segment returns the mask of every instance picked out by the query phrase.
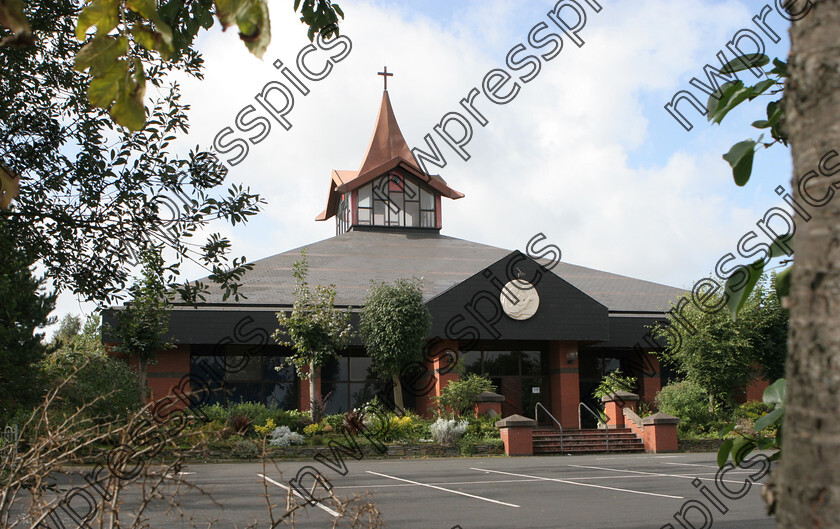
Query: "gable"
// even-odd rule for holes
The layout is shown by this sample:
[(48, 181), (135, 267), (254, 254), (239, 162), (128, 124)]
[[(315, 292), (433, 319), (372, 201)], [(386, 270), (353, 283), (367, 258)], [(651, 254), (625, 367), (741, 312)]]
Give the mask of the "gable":
[[(428, 301), (427, 305), (432, 315), (432, 335), (447, 339), (472, 340), (554, 340), (599, 341), (609, 339), (609, 315), (606, 307), (521, 252), (515, 251)], [(532, 284), (539, 298), (538, 308), (531, 318), (520, 320), (514, 319), (504, 312), (501, 301), (502, 292), (506, 284), (513, 279), (522, 279)]]

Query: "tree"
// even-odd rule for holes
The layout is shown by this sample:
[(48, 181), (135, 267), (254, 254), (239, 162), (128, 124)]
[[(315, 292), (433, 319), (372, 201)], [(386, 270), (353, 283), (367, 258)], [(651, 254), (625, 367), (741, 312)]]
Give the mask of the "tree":
[[(787, 322), (787, 315), (771, 289), (775, 279), (771, 278), (759, 282), (739, 314), (738, 319), (733, 321), (725, 310), (702, 311), (696, 304), (688, 303), (681, 317), (677, 311), (668, 312), (668, 332), (662, 324), (654, 326), (654, 333), (659, 338), (667, 339), (669, 331), (675, 331), (681, 336), (677, 343), (669, 343), (659, 355), (664, 363), (673, 366), (685, 379), (695, 383), (710, 395), (710, 408), (716, 401), (729, 405), (733, 403), (737, 394), (754, 378), (755, 367), (759, 366), (763, 377), (772, 380), (783, 370)], [(706, 306), (722, 307), (724, 303), (720, 296), (706, 300)]]
[(55, 294), (45, 292), (45, 279), (32, 276), (35, 259), (8, 237), (8, 223), (0, 218), (0, 400), (6, 413), (11, 413), (16, 407), (33, 404), (40, 396), (41, 388), (38, 364), (47, 352), (41, 341), (44, 335), (37, 330), (54, 322), (49, 316), (55, 305)]
[(446, 410), (451, 410), (456, 418), (469, 413), (473, 408), (477, 401), (477, 397), (483, 392), (488, 391), (492, 391), (494, 388), (492, 381), (485, 375), (478, 375), (473, 373), (461, 379), (450, 382), (442, 391), (440, 396), (434, 397), (435, 402), (438, 409), (438, 415), (446, 414)]
[[(185, 53), (191, 53), (194, 40), (200, 28), (209, 29), (214, 23), (214, 15), (218, 17), (224, 29), (236, 24), (241, 39), (252, 53), (261, 58), (271, 39), (269, 15), (267, 0), (170, 0), (158, 6), (155, 0), (89, 0), (85, 6), (77, 4), (78, 21), (74, 23), (75, 37), (86, 45), (75, 52), (75, 67), (80, 70), (89, 69), (92, 81), (88, 96), (90, 104), (108, 110), (113, 121), (133, 131), (141, 130), (146, 123), (144, 96), (148, 71), (144, 61), (151, 56), (177, 60)], [(27, 11), (22, 0), (8, 0), (0, 3), (0, 26), (8, 29), (0, 42), (0, 46), (23, 48), (33, 46), (40, 35), (36, 16)], [(339, 34), (338, 18), (344, 16), (340, 7), (329, 0), (312, 0), (295, 0), (294, 11), (301, 10), (301, 21), (307, 25), (310, 41), (319, 33), (326, 38)], [(95, 34), (91, 35), (89, 30), (95, 26)]]
[[(21, 189), (18, 197), (0, 216), (9, 227), (7, 234), (43, 264), (44, 270), (61, 289), (68, 289), (89, 300), (109, 302), (119, 298), (140, 255), (148, 247), (164, 245), (171, 249), (176, 261), (167, 268), (167, 282), (174, 283), (183, 260), (198, 261), (225, 290), (225, 295), (236, 296), (240, 277), (251, 266), (238, 258), (228, 261), (229, 240), (213, 233), (202, 240), (192, 236), (216, 219), (237, 225), (258, 212), (264, 200), (240, 186), (222, 187), (227, 169), (212, 155), (196, 148), (186, 156), (173, 156), (167, 150), (175, 136), (188, 131), (187, 108), (180, 100), (177, 85), (165, 85), (164, 77), (175, 69), (200, 78), (202, 61), (199, 54), (189, 49), (180, 58), (166, 61), (150, 56), (143, 58), (149, 82), (156, 86), (161, 96), (152, 101), (146, 130), (136, 133), (115, 130), (105, 111), (87, 104), (91, 76), (74, 69), (72, 59), (81, 46), (72, 35), (80, 8), (78, 0), (32, 1), (28, 6), (32, 28), (40, 37), (35, 45), (22, 48), (0, 48), (0, 67), (4, 78), (0, 86), (0, 158)], [(197, 299), (208, 286), (194, 283), (180, 288), (185, 299)]]
[(394, 385), (394, 402), (399, 409), (404, 409), (400, 376), (401, 370), (410, 363), (422, 360), (431, 324), (431, 317), (428, 309), (423, 301), (422, 286), (418, 280), (397, 279), (393, 284), (382, 283), (373, 285), (366, 296), (360, 315), (360, 333), (374, 367), (381, 375), (391, 377)]
[(59, 395), (64, 409), (71, 412), (84, 407), (87, 415), (100, 423), (119, 418), (141, 406), (141, 394), (138, 390), (138, 375), (123, 361), (112, 357), (108, 354), (102, 341), (101, 320), (98, 315), (90, 316), (82, 327), (79, 316), (67, 314), (49, 346), (50, 352), (42, 364), (46, 376), (52, 388), (64, 383)]
[(779, 527), (840, 527), (840, 428), (837, 414), (840, 409), (840, 328), (837, 324), (840, 304), (840, 270), (837, 250), (840, 239), (840, 203), (831, 184), (838, 172), (837, 150), (840, 145), (840, 57), (837, 47), (837, 36), (840, 32), (840, 0), (814, 0), (801, 6), (799, 2), (791, 29), (790, 75), (785, 90), (786, 126), (792, 147), (794, 199), (806, 204), (805, 188), (813, 198), (824, 193), (828, 200), (823, 206), (811, 209), (809, 221), (798, 216), (795, 230), (796, 263), (791, 282), (791, 317), (786, 374), (787, 383), (784, 423), (786, 454), (781, 460), (777, 480), (778, 499), (777, 518)]
[(114, 312), (118, 325), (110, 330), (109, 334), (117, 343), (113, 347), (114, 352), (125, 355), (138, 362), (138, 383), (141, 397), (146, 398), (146, 378), (148, 364), (156, 360), (157, 353), (175, 347), (166, 337), (169, 329), (169, 321), (167, 293), (163, 281), (163, 262), (159, 252), (150, 251), (143, 254), (143, 263), (142, 276), (129, 290), (133, 299), (122, 309)]
[[(291, 313), (281, 312), (277, 313), (279, 328), (271, 335), (280, 344), (292, 348), (294, 353), (289, 360), (301, 378), (309, 380), (310, 416), (314, 419), (319, 400), (317, 395), (316, 378), (321, 367), (329, 360), (338, 356), (338, 352), (347, 345), (351, 337), (350, 310), (338, 310), (334, 304), (336, 293), (334, 285), (327, 286), (317, 285), (313, 293), (307, 281), (309, 267), (305, 249), (301, 254), (301, 261), (295, 261), (293, 274), (296, 281), (293, 306)], [(288, 336), (288, 340), (283, 339)]]

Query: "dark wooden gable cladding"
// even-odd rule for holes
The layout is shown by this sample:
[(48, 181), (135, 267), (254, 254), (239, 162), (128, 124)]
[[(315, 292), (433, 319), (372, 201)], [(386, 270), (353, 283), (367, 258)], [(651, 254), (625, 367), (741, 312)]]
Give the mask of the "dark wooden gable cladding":
[[(432, 328), (431, 335), (445, 339), (457, 339), (466, 342), (477, 340), (549, 340), (600, 341), (609, 339), (609, 317), (607, 308), (518, 250), (514, 252), (428, 301), (427, 305), (432, 315)], [(501, 289), (509, 281), (516, 278), (520, 271), (522, 279), (534, 284), (540, 299), (538, 311), (528, 320), (515, 320), (504, 313), (500, 300)]]

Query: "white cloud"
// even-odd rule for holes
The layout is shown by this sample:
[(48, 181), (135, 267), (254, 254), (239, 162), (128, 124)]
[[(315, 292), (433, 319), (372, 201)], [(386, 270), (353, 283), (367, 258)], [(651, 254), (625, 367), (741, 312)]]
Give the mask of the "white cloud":
[[(469, 162), (462, 161), (436, 137), (449, 164), (441, 173), (466, 199), (444, 202), (444, 234), (520, 250), (531, 236), (540, 230), (564, 250), (564, 259), (577, 264), (680, 286), (708, 272), (776, 197), (766, 192), (762, 198), (735, 188), (720, 155), (746, 128), (736, 123), (729, 127), (700, 126), (690, 135), (671, 122), (662, 130), (662, 105), (710, 60), (736, 30), (748, 23), (754, 9), (738, 2), (648, 0), (631, 2), (602, 2), (603, 11), (589, 14), (582, 49), (565, 40), (563, 51), (507, 105), (494, 106), (481, 96), (477, 105), (490, 122), (485, 128), (475, 124)], [(543, 20), (556, 3), (498, 1), (460, 4), (447, 14), (421, 12), (415, 2), (357, 3), (348, 6), (342, 32), (352, 40), (352, 52), (322, 81), (308, 82), (309, 96), (297, 95), (288, 132), (273, 123), (268, 139), (252, 147), (245, 161), (230, 171), (232, 181), (246, 184), (270, 201), (264, 213), (243, 228), (223, 229), (233, 237), (235, 253), (260, 258), (334, 235), (334, 222), (316, 223), (312, 219), (324, 207), (331, 169), (357, 169), (367, 146), (381, 98), (381, 78), (375, 75), (385, 64), (396, 76), (389, 80), (389, 92), (402, 130), (410, 144), (424, 148), (423, 138), (445, 113), (459, 109), (458, 103), (492, 68), (504, 67), (506, 50), (526, 40), (529, 28)], [(262, 62), (248, 54), (233, 31), (211, 31), (200, 40), (206, 59), (205, 81), (183, 80), (183, 99), (191, 104), (192, 133), (183, 144), (209, 146), (217, 132), (233, 124), (235, 116), (268, 81), (284, 79), (272, 64), (277, 58), (292, 66), (299, 50), (308, 44), (304, 29), (289, 9), (272, 5), (272, 42)], [(676, 148), (660, 148), (651, 142), (674, 142), (673, 136), (686, 140)]]

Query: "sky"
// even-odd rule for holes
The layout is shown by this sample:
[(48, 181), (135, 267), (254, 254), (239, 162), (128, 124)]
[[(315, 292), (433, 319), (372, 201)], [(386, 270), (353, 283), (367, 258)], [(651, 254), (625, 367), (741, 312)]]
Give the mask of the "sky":
[[(782, 38), (777, 45), (752, 22), (766, 2), (690, 0), (598, 0), (599, 12), (586, 0), (577, 0), (587, 17), (575, 41), (548, 18), (556, 1), (398, 1), (340, 2), (346, 16), (340, 28), (348, 50), (321, 81), (304, 81), (309, 93), (304, 97), (274, 65), (278, 59), (300, 80), (295, 57), (309, 44), (304, 27), (288, 5), (271, 2), (272, 41), (262, 60), (250, 55), (232, 28), (223, 33), (217, 24), (197, 40), (205, 59), (205, 80), (181, 78), (182, 100), (190, 104), (191, 134), (179, 139), (178, 148), (209, 147), (225, 127), (236, 129), (236, 114), (249, 104), (272, 125), (265, 138), (228, 172), (228, 181), (245, 185), (269, 201), (261, 215), (242, 226), (213, 225), (209, 228), (231, 237), (234, 253), (253, 261), (335, 235), (335, 221), (315, 222), (314, 217), (325, 207), (332, 169), (358, 169), (368, 144), (382, 96), (382, 67), (395, 74), (388, 81), (388, 90), (399, 125), (409, 145), (429, 151), (423, 138), (430, 133), (447, 162), (443, 169), (428, 165), (466, 198), (444, 201), (442, 234), (523, 252), (527, 241), (540, 232), (561, 249), (563, 261), (678, 287), (687, 287), (712, 272), (718, 259), (736, 249), (738, 242), (772, 206), (786, 206), (773, 190), (780, 184), (789, 189), (792, 169), (789, 150), (779, 145), (757, 154), (751, 181), (744, 187), (735, 186), (729, 166), (721, 157), (736, 142), (760, 135), (749, 123), (763, 117), (768, 98), (760, 98), (729, 114), (722, 125), (711, 124), (684, 102), (678, 107), (694, 125), (688, 132), (662, 108), (677, 91), (688, 89), (705, 103), (706, 96), (688, 83), (694, 76), (705, 82), (704, 65), (720, 66), (716, 53), (734, 56), (725, 46), (739, 30), (749, 28), (762, 38), (767, 56), (787, 58), (789, 24), (775, 10), (764, 20)], [(485, 127), (468, 117), (473, 134), (467, 146), (468, 160), (461, 159), (434, 130), (447, 113), (469, 114), (458, 103), (497, 67), (510, 73), (520, 92), (506, 104), (491, 103), (483, 93), (475, 99), (475, 107), (487, 120)], [(526, 83), (520, 79), (531, 67), (515, 71), (505, 65), (509, 50), (521, 42), (526, 49), (515, 60), (552, 51), (551, 44), (537, 50), (527, 42), (532, 28), (542, 22), (550, 28), (535, 35), (561, 34), (563, 46), (551, 60), (539, 59), (540, 71)], [(254, 99), (271, 81), (284, 83), (295, 97), (285, 130)], [(90, 313), (95, 307), (62, 293), (54, 315)], [(315, 71), (342, 48), (308, 54), (307, 66)], [(571, 28), (582, 24), (571, 8), (559, 12)], [(208, 274), (196, 266), (185, 266), (184, 279), (197, 279)], [(254, 137), (259, 128), (235, 132), (226, 139)], [(446, 130), (459, 139), (460, 129), (451, 122)], [(222, 161), (236, 157), (234, 151), (221, 155)], [(275, 90), (275, 105), (283, 106)]]

